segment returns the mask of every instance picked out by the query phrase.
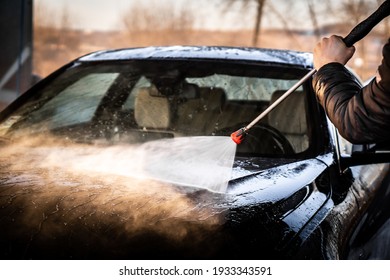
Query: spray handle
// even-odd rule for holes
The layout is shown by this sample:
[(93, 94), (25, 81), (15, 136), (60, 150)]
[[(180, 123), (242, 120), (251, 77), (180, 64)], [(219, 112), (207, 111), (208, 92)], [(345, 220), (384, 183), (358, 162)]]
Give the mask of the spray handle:
[(371, 14), (368, 18), (361, 22), (351, 30), (351, 31), (343, 40), (347, 47), (351, 47), (354, 44), (359, 41), (363, 38), (371, 31), (373, 27), (377, 25), (381, 20), (390, 15), (390, 0), (387, 0), (381, 4), (376, 11)]

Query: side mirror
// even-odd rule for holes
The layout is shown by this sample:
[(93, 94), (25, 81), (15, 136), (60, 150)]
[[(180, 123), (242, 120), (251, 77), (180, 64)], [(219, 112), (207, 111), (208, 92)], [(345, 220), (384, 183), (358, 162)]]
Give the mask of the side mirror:
[(353, 145), (352, 152), (350, 156), (344, 156), (340, 159), (341, 165), (343, 169), (352, 166), (371, 164), (386, 163), (390, 163), (390, 143), (375, 143), (377, 144), (361, 145)]

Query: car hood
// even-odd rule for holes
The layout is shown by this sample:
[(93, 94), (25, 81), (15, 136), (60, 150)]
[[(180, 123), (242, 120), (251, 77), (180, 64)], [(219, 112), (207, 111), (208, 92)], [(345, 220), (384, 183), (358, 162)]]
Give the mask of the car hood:
[[(232, 178), (225, 193), (215, 193), (207, 190), (136, 178), (131, 179), (122, 175), (99, 174), (91, 172), (76, 173), (64, 168), (67, 164), (65, 157), (62, 165), (53, 165), (49, 155), (42, 156), (42, 147), (27, 146), (29, 147), (2, 151), (0, 161), (0, 244), (2, 258), (98, 259), (143, 258), (232, 258), (243, 257), (261, 249), (264, 257), (277, 258), (276, 246), (286, 234), (287, 224), (282, 222), (283, 216), (299, 205), (308, 192), (308, 186), (326, 167), (322, 160), (311, 159), (281, 164), (275, 161), (269, 168), (264, 168), (254, 160), (236, 160)], [(289, 199), (293, 202), (281, 210), (278, 203)], [(265, 242), (251, 244), (261, 236)], [(50, 150), (53, 146), (43, 148)]]
[[(236, 162), (236, 166), (233, 170), (233, 178), (228, 184), (227, 194), (236, 196), (238, 202), (246, 204), (251, 203), (255, 204), (269, 202), (273, 203), (287, 198), (300, 189), (314, 181), (324, 170), (327, 166), (321, 159), (314, 158), (305, 160), (289, 159), (263, 159), (261, 163), (255, 163), (259, 160), (249, 160)], [(253, 166), (257, 166), (257, 170), (253, 170)], [(276, 165), (272, 167), (264, 168), (270, 165)]]

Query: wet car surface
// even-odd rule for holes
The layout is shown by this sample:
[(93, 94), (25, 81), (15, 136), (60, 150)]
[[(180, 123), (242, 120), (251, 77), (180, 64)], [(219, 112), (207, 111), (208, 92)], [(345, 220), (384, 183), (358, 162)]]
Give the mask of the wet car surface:
[[(276, 259), (332, 259), (354, 257), (370, 257), (368, 251), (362, 252), (362, 241), (373, 235), (367, 233), (373, 224), (364, 219), (383, 212), (374, 205), (386, 204), (388, 196), (382, 195), (389, 182), (389, 158), (385, 148), (379, 154), (377, 145), (353, 146), (340, 137), (317, 103), (310, 82), (306, 82), (250, 131), (243, 143), (237, 146), (230, 176), (223, 190), (204, 186), (143, 176), (159, 159), (159, 149), (141, 159), (134, 153), (141, 145), (175, 139), (199, 137), (206, 139), (225, 137), (251, 121), (312, 68), (311, 54), (292, 51), (213, 47), (150, 47), (97, 52), (71, 62), (34, 86), (0, 114), (0, 250), (2, 259)], [(200, 182), (206, 182), (217, 176), (215, 170), (194, 165), (179, 172), (191, 171)]]

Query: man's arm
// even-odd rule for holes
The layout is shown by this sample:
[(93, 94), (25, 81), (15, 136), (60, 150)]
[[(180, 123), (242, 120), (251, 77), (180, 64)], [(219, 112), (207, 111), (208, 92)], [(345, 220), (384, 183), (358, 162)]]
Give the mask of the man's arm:
[(359, 83), (355, 78), (344, 66), (353, 54), (355, 48), (348, 48), (337, 43), (343, 43), (340, 37), (335, 36), (328, 39), (322, 40), (316, 47), (314, 54), (314, 59), (315, 67), (319, 69), (313, 79), (313, 86), (316, 92), (318, 100), (325, 110), (330, 119), (338, 129), (341, 135), (353, 143), (369, 143), (390, 140), (390, 47), (389, 43), (384, 46), (382, 64), (379, 66), (377, 78), (372, 80), (368, 85), (362, 88)]

